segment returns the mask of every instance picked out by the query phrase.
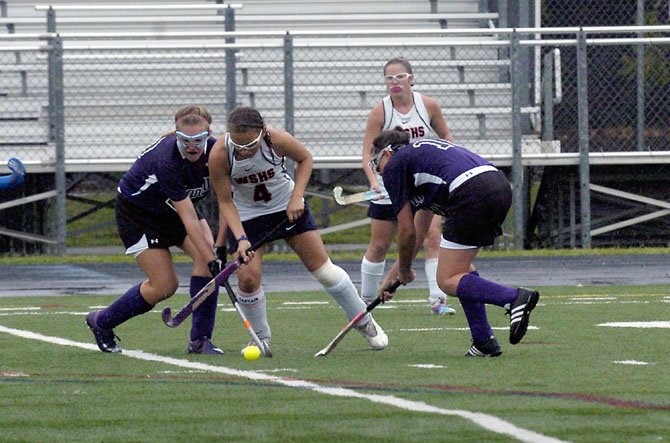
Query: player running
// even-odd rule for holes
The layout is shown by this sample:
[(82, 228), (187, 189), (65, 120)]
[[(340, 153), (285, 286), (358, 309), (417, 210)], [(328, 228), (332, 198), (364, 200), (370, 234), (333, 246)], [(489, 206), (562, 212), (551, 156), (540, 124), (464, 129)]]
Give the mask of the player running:
[[(289, 224), (269, 240), (284, 239), (300, 258), (305, 266), (340, 306), (350, 320), (366, 307), (349, 276), (343, 269), (331, 262), (314, 220), (303, 197), (312, 169), (313, 159), (306, 147), (286, 131), (274, 128), (267, 128), (261, 115), (257, 110), (247, 107), (240, 107), (231, 112), (228, 119), (228, 133), (219, 139), (214, 146), (209, 161), (210, 174), (219, 205), (220, 219), (231, 226), (241, 219), (245, 231), (253, 244), (288, 217)], [(262, 258), (265, 248), (261, 247), (247, 265), (238, 270), (239, 303), (258, 336), (268, 344), (271, 338), (271, 330), (267, 318), (266, 297), (261, 284)], [(373, 348), (378, 350), (387, 347), (388, 337), (369, 313), (359, 321), (357, 328)], [(247, 239), (234, 236), (223, 224), (219, 230), (216, 245), (224, 245), (227, 237), (233, 250), (239, 250), (238, 241)], [(289, 175), (284, 166), (285, 157), (296, 162), (295, 182)], [(217, 255), (225, 260), (225, 248), (219, 246)]]
[[(422, 222), (416, 223), (422, 230), (415, 229), (415, 218), (425, 220), (437, 214), (445, 217), (438, 264), (437, 281), (441, 289), (448, 294), (458, 297), (470, 328), (473, 343), (466, 356), (493, 357), (501, 355), (502, 350), (487, 319), (485, 304), (492, 304), (506, 308), (510, 318), (510, 344), (517, 344), (526, 333), (530, 314), (539, 300), (539, 293), (529, 289), (507, 287), (481, 278), (472, 263), (480, 247), (492, 245), (496, 237), (502, 234), (501, 228), (511, 205), (512, 196), (509, 183), (504, 174), (483, 158), (462, 147), (442, 139), (426, 139), (410, 142), (408, 134), (400, 127), (382, 132), (374, 141), (374, 154), (369, 167), (382, 175), (398, 221), (398, 259), (385, 278), (382, 288), (397, 278), (405, 285), (415, 279), (412, 262), (426, 233), (428, 223)], [(392, 298), (392, 294), (384, 292), (385, 299)]]

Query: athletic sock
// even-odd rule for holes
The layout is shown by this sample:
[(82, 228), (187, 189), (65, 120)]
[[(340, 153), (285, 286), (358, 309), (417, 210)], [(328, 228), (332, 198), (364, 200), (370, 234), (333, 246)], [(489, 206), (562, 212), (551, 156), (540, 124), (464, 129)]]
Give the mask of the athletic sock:
[(439, 287), (437, 283), (437, 276), (436, 276), (438, 265), (438, 258), (427, 258), (424, 263), (424, 267), (426, 275), (428, 285), (429, 289), (429, 297), (428, 299), (431, 306), (438, 302), (440, 300), (446, 300), (447, 295), (442, 292)]
[(474, 273), (470, 273), (463, 276), (459, 282), (457, 288), (457, 295), (459, 299), (473, 302), (477, 302), (502, 306), (514, 300), (517, 295), (517, 289), (501, 285), (487, 280), (480, 277)]
[[(349, 321), (360, 312), (366, 308), (366, 304), (361, 300), (353, 283), (349, 275), (342, 268), (338, 267), (340, 271), (340, 277), (337, 282), (332, 286), (324, 288), (345, 312)], [(366, 315), (358, 324), (366, 324), (369, 320), (369, 315)]]
[[(459, 298), (459, 301), (463, 309), (464, 314), (467, 319), (473, 342), (480, 343), (488, 340), (493, 333), (493, 331), (488, 320), (485, 305), (480, 302), (476, 302), (469, 299)], [(472, 276), (479, 277), (479, 273), (475, 270), (468, 274)]]
[[(190, 334), (191, 341), (204, 337), (211, 340), (214, 328), (219, 289), (216, 287), (215, 291), (211, 294), (193, 311), (192, 318), (192, 324)], [(195, 276), (191, 276), (189, 288), (191, 297), (192, 298), (212, 279), (209, 277)]]
[(374, 262), (368, 261), (366, 257), (364, 256), (361, 263), (361, 292), (360, 296), (364, 302), (369, 303), (377, 297), (377, 293), (383, 276), (386, 261), (378, 262)]
[(267, 316), (266, 297), (262, 287), (254, 293), (245, 293), (241, 291), (238, 292), (238, 300), (240, 308), (250, 323), (254, 331), (260, 339), (269, 341), (272, 335)]
[(130, 319), (134, 317), (146, 313), (154, 307), (146, 301), (142, 296), (140, 291), (141, 283), (129, 289), (125, 294), (120, 297), (109, 306), (101, 311), (97, 317), (96, 324), (100, 329), (110, 330)]

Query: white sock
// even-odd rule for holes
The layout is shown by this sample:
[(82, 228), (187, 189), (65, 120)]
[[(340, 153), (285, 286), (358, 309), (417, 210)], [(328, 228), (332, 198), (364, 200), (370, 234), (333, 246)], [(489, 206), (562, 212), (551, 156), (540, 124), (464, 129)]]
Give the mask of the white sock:
[(437, 278), (436, 276), (438, 264), (438, 258), (429, 258), (425, 260), (424, 266), (429, 289), (429, 297), (428, 299), (431, 306), (436, 303), (440, 300), (446, 300), (446, 295), (440, 289), (437, 283)]
[(251, 294), (238, 291), (238, 300), (240, 308), (251, 324), (254, 331), (260, 339), (265, 339), (269, 341), (271, 338), (271, 330), (267, 319), (266, 298), (262, 286), (259, 290)]
[[(359, 296), (357, 291), (349, 275), (344, 270), (340, 268), (341, 274), (337, 283), (330, 287), (324, 287), (331, 296), (345, 312), (349, 320), (356, 316), (360, 311), (365, 310), (366, 306)], [(368, 314), (358, 323), (364, 324), (369, 321)]]
[(369, 303), (377, 297), (377, 293), (384, 273), (385, 264), (385, 260), (381, 262), (374, 262), (368, 261), (366, 257), (364, 256), (361, 263), (361, 297), (365, 303)]

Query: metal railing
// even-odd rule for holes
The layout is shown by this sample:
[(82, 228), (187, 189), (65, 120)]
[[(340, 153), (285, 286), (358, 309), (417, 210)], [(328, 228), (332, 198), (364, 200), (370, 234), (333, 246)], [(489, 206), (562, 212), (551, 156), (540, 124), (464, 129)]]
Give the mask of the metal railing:
[[(4, 149), (1, 156), (21, 156), (30, 172), (55, 171), (59, 198), (64, 198), (64, 173), (73, 170), (126, 170), (143, 144), (147, 144), (158, 134), (170, 130), (170, 115), (183, 102), (204, 102), (215, 114), (214, 133), (222, 132), (227, 111), (240, 104), (255, 104), (264, 114), (269, 126), (283, 126), (312, 148), (318, 168), (360, 168), (360, 147), (366, 114), (384, 94), (380, 71), (386, 58), (404, 54), (415, 64), (416, 90), (438, 98), (457, 141), (484, 154), (500, 166), (510, 166), (514, 193), (514, 246), (522, 249), (524, 233), (524, 166), (531, 164), (578, 164), (580, 171), (581, 246), (590, 247), (589, 198), (589, 165), (594, 157), (609, 157), (591, 152), (589, 89), (589, 52), (602, 47), (653, 47), (668, 51), (670, 26), (637, 27), (458, 29), (426, 29), (406, 31), (334, 31), (168, 33), (101, 33), (69, 32), (32, 35), (2, 35), (2, 41), (16, 41), (2, 47), (3, 69), (10, 65), (26, 70), (20, 82), (7, 88), (14, 93), (17, 108), (4, 111), (19, 112), (22, 98), (38, 100), (41, 111), (30, 124), (49, 124), (44, 143), (25, 144), (23, 150)], [(537, 46), (552, 54), (561, 47), (560, 72), (576, 71), (576, 84), (562, 83), (562, 102), (547, 94), (551, 102), (533, 103), (530, 96), (531, 50)], [(578, 117), (576, 127), (565, 128), (554, 111), (573, 106), (565, 111)], [(659, 158), (658, 148), (637, 145), (622, 150)], [(57, 244), (64, 245), (64, 219), (59, 203)], [(545, 91), (558, 80), (556, 69), (545, 69)], [(640, 155), (612, 155), (612, 162), (640, 161)], [(118, 133), (133, 141), (132, 146), (118, 147)], [(659, 106), (651, 111), (664, 115), (669, 107)], [(634, 122), (638, 132), (646, 129), (645, 123)], [(577, 135), (576, 139), (563, 137), (566, 132)], [(14, 136), (18, 140), (25, 131), (19, 129)], [(482, 66), (464, 62), (482, 60)], [(38, 37), (49, 43), (30, 42)], [(577, 99), (566, 103), (566, 94)], [(572, 53), (567, 62), (565, 51)]]

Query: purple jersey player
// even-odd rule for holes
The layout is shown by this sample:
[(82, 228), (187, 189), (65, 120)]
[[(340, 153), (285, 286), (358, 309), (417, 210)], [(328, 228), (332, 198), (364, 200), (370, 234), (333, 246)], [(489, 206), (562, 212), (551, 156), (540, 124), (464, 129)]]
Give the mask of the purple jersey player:
[[(432, 214), (444, 215), (444, 221), (437, 273), (438, 286), (447, 294), (458, 297), (469, 325), (473, 342), (466, 356), (496, 357), (503, 353), (487, 319), (485, 303), (505, 307), (510, 317), (510, 344), (517, 344), (526, 333), (530, 314), (538, 301), (539, 293), (529, 289), (507, 287), (481, 278), (472, 263), (480, 247), (492, 245), (496, 237), (502, 234), (501, 226), (510, 208), (512, 197), (509, 183), (504, 174), (483, 158), (464, 148), (442, 139), (426, 139), (410, 142), (408, 134), (400, 127), (382, 132), (374, 141), (374, 156), (370, 162), (370, 168), (381, 173), (398, 221), (398, 259), (385, 278), (383, 288), (397, 278), (405, 285), (415, 279), (412, 262), (424, 237)], [(392, 294), (384, 293), (385, 298), (392, 299)]]
[[(209, 153), (216, 140), (210, 136), (211, 115), (205, 108), (198, 106), (187, 106), (178, 110), (175, 116), (176, 130), (160, 138), (144, 150), (120, 180), (116, 202), (116, 214), (119, 234), (128, 254), (133, 256), (148, 278), (130, 289), (107, 308), (89, 313), (85, 321), (93, 333), (99, 348), (104, 352), (120, 352), (113, 329), (131, 318), (149, 311), (159, 302), (172, 296), (178, 288), (178, 278), (169, 248), (173, 246), (181, 247), (193, 260), (190, 287), (191, 297), (196, 294), (221, 270), (222, 262), (213, 253), (213, 235), (207, 223), (197, 212), (194, 205), (209, 194), (211, 188), (208, 167)], [(188, 353), (222, 354), (221, 350), (211, 343), (216, 311), (217, 294), (212, 294), (193, 314)], [(251, 243), (241, 242), (240, 248), (247, 248)], [(239, 225), (233, 229), (242, 230)]]

